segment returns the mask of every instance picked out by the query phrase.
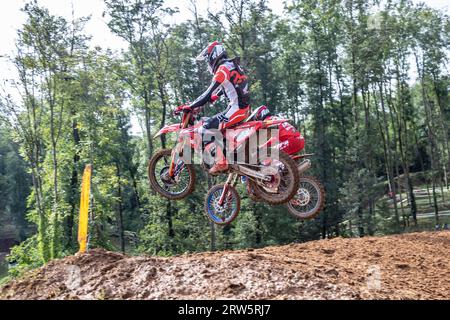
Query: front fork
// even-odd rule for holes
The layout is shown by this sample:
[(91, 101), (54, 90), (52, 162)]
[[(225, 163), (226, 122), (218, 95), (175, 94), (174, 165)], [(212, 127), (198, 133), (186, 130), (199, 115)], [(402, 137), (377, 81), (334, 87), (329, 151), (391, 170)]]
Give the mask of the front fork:
[[(195, 137), (193, 137), (191, 132), (191, 136), (187, 137), (185, 136), (179, 136), (178, 141), (176, 145), (172, 150), (171, 161), (169, 168), (169, 176), (172, 178), (181, 171), (186, 162), (183, 159), (181, 168), (178, 168), (177, 164), (180, 158), (183, 158), (183, 152), (186, 145), (190, 145), (191, 151), (195, 153), (195, 150), (198, 150), (199, 146), (198, 142)], [(186, 155), (189, 156), (191, 155)]]
[(172, 150), (171, 160), (169, 168), (169, 177), (173, 178), (175, 169), (175, 154), (176, 154), (175, 150)]
[(238, 174), (234, 173), (230, 173), (224, 185), (224, 187), (221, 196), (219, 200), (219, 205), (222, 206), (224, 202), (230, 186), (232, 186), (234, 187), (237, 183), (239, 176)]
[(173, 179), (175, 175), (179, 173), (180, 169), (177, 165), (180, 158), (182, 158), (182, 153), (185, 142), (184, 140), (180, 140), (180, 138), (178, 138), (178, 142), (172, 150), (171, 160), (169, 168), (169, 176)]

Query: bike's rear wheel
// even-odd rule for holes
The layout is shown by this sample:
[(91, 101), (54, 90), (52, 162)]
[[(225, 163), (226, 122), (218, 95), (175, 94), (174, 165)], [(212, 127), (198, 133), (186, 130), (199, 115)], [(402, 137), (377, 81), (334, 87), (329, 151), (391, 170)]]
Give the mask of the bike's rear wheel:
[(227, 225), (231, 223), (237, 216), (240, 210), (240, 198), (235, 188), (231, 186), (227, 186), (227, 192), (224, 199), (223, 204), (219, 204), (225, 185), (224, 184), (220, 184), (212, 187), (207, 194), (205, 198), (205, 214), (209, 220), (218, 225)]
[(296, 194), (299, 184), (299, 175), (295, 161), (290, 156), (280, 150), (278, 154), (278, 159), (272, 161), (278, 162), (277, 166), (278, 174), (276, 177), (279, 181), (279, 185), (276, 192), (275, 192), (269, 188), (269, 182), (266, 186), (264, 183), (258, 183), (252, 180), (249, 181), (249, 186), (251, 190), (253, 190), (255, 196), (263, 201), (273, 205), (282, 204), (290, 201)]
[(148, 169), (148, 175), (151, 187), (159, 194), (164, 197), (171, 200), (176, 200), (183, 199), (194, 191), (196, 176), (193, 166), (183, 163), (181, 159), (177, 160), (174, 178), (168, 175), (172, 154), (172, 149), (163, 149), (154, 154), (152, 158), (149, 160)]
[(315, 177), (309, 176), (301, 176), (300, 179), (299, 188), (296, 195), (286, 205), (290, 214), (298, 219), (305, 220), (314, 218), (318, 214), (320, 213), (323, 208), (325, 200), (325, 194), (324, 189), (322, 185)]
[(249, 183), (249, 181), (247, 181), (246, 185), (246, 189), (249, 197), (252, 201), (257, 202), (261, 202), (261, 199), (256, 195), (254, 190), (253, 188), (253, 184)]

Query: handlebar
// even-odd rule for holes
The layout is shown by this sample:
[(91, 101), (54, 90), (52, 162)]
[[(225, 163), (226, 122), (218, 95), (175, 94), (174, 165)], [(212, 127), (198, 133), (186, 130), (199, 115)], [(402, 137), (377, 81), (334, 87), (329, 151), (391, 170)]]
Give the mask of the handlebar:
[(181, 105), (173, 110), (172, 113), (173, 115), (177, 115), (181, 114), (181, 112), (189, 113), (189, 112), (193, 114), (194, 115), (198, 114), (203, 108), (204, 107), (198, 107), (194, 109), (191, 108), (187, 105)]

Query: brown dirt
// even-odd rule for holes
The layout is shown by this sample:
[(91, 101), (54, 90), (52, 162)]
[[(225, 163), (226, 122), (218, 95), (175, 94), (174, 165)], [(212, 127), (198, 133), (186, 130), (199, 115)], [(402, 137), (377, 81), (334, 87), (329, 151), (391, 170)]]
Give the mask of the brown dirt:
[(0, 289), (0, 298), (7, 299), (450, 299), (450, 231), (428, 233), (416, 233), (383, 237), (370, 237), (354, 239), (337, 238), (306, 243), (246, 250), (200, 253), (167, 258), (157, 257), (132, 257), (99, 249), (92, 250), (88, 253), (53, 261)]

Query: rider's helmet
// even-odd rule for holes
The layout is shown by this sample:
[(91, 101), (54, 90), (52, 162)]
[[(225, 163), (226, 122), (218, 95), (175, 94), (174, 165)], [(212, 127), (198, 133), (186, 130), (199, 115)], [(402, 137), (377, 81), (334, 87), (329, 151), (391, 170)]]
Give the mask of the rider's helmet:
[(211, 43), (197, 56), (196, 60), (199, 61), (207, 61), (208, 65), (208, 71), (213, 74), (216, 70), (217, 68), (220, 64), (220, 62), (227, 58), (227, 53), (223, 45), (217, 41), (215, 41)]
[(271, 115), (270, 111), (267, 106), (263, 105), (253, 111), (253, 112), (248, 119), (248, 121), (262, 121), (266, 119), (267, 117)]

